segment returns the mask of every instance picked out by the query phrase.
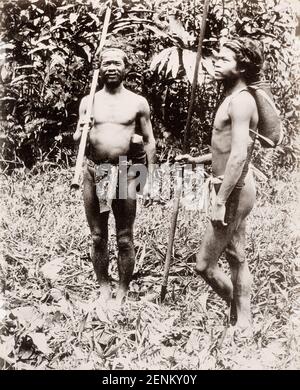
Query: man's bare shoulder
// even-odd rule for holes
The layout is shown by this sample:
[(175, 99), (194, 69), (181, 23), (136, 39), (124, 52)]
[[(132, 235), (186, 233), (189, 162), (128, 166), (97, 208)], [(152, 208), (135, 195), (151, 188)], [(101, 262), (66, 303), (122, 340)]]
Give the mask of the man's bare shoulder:
[(146, 99), (142, 96), (126, 89), (126, 94), (127, 94), (126, 98), (128, 98), (132, 103), (136, 105), (138, 111), (142, 113), (147, 113), (149, 110), (149, 105)]
[(256, 103), (254, 98), (247, 90), (241, 92), (237, 95), (233, 97), (230, 104), (230, 108), (229, 112), (230, 116), (239, 116), (237, 117), (251, 116), (256, 109)]
[(143, 100), (147, 100), (140, 95), (127, 89), (125, 89), (125, 93), (128, 98), (133, 100), (138, 103), (139, 103)]
[[(81, 104), (84, 105), (86, 105), (88, 101), (89, 95), (85, 95), (81, 100)], [(98, 97), (102, 96), (103, 92), (102, 94), (102, 90), (100, 90), (96, 92), (94, 96), (94, 98), (98, 98)]]
[(95, 94), (95, 99), (99, 99), (103, 98), (105, 94), (104, 95), (104, 91), (105, 90), (102, 89), (98, 90)]

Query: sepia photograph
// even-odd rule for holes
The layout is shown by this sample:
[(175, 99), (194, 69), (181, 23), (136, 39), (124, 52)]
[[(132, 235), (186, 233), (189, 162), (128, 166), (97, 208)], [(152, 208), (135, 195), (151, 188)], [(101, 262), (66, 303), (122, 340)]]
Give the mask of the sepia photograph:
[(98, 384), (120, 384), (135, 388), (139, 384), (201, 384), (202, 371), (287, 371), (300, 369), (300, 176), (299, 172), (300, 44), (300, 0), (0, 0), (0, 371), (34, 371), (83, 370), (97, 372)]

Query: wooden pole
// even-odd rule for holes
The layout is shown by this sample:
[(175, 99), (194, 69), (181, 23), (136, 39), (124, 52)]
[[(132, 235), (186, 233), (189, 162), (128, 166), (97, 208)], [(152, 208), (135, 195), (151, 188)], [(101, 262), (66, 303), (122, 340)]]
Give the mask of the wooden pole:
[(197, 83), (199, 70), (200, 60), (202, 56), (202, 50), (203, 42), (205, 34), (206, 24), (208, 14), (209, 6), (209, 0), (205, 0), (202, 18), (201, 29), (199, 38), (195, 66), (193, 80), (191, 93), (190, 102), (188, 110), (188, 115), (184, 133), (183, 153), (187, 152), (189, 141), (188, 143), (188, 138), (190, 130), (191, 122), (193, 113), (195, 97), (197, 87)]
[[(162, 302), (164, 301), (167, 291), (167, 286), (173, 248), (175, 234), (176, 230), (177, 220), (179, 210), (180, 200), (182, 192), (183, 177), (183, 173), (181, 171), (178, 185), (177, 185), (175, 193), (173, 211), (171, 217), (168, 245), (167, 250), (165, 262), (161, 289), (160, 300)], [(201, 28), (198, 44), (192, 87), (189, 107), (187, 120), (185, 128), (184, 137), (183, 152), (186, 153), (188, 145), (188, 137), (190, 129), (193, 112), (195, 96), (197, 84), (200, 60), (202, 55), (202, 46), (205, 33), (206, 23), (209, 7), (209, 0), (205, 0), (204, 5)]]
[[(99, 76), (99, 66), (94, 71), (90, 91), (87, 102), (87, 108), (85, 116), (86, 118), (83, 128), (81, 136), (79, 148), (77, 156), (74, 175), (72, 183), (71, 188), (75, 189), (79, 189), (79, 179), (84, 159), (86, 144), (88, 133), (90, 129), (89, 124), (90, 119), (92, 115), (92, 108), (98, 80)], [(110, 19), (111, 11), (112, 0), (110, 0), (107, 6), (106, 11), (102, 32), (98, 49), (97, 48), (96, 55), (100, 53), (104, 45), (106, 38)]]

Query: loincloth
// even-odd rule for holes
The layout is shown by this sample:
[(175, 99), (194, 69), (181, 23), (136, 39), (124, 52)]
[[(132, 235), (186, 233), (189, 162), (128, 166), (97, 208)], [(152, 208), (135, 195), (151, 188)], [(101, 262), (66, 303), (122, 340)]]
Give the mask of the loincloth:
[[(112, 203), (114, 199), (126, 199), (128, 194), (127, 190), (131, 181), (136, 179), (140, 173), (138, 168), (139, 164), (143, 165), (141, 159), (139, 159), (137, 164), (135, 158), (128, 160), (122, 160), (118, 163), (112, 163), (108, 161), (95, 162), (87, 158), (87, 166), (93, 176), (94, 184), (95, 182), (96, 193), (99, 203), (100, 213), (112, 211)], [(129, 170), (132, 166), (136, 169)], [(119, 178), (125, 178), (125, 182)]]

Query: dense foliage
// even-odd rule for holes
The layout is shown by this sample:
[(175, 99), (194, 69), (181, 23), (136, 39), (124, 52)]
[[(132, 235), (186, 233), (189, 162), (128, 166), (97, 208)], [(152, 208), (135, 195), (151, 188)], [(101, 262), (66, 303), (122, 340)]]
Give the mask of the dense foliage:
[[(7, 161), (22, 161), (29, 166), (40, 160), (54, 159), (58, 161), (67, 160), (75, 154), (71, 136), (77, 121), (79, 100), (89, 91), (93, 67), (97, 62), (95, 55), (104, 18), (106, 2), (98, 0), (19, 0), (1, 2), (1, 67), (0, 76), (3, 87), (1, 91), (1, 142), (3, 159)], [(161, 158), (167, 158), (175, 147), (179, 147), (186, 119), (190, 92), (190, 83), (200, 29), (203, 1), (177, 0), (167, 1), (120, 0), (112, 2), (112, 14), (109, 29), (108, 43), (125, 47), (131, 59), (131, 66), (126, 82), (128, 87), (148, 98), (152, 111), (152, 118)], [(209, 14), (201, 68), (190, 141), (190, 146), (202, 151), (209, 143), (211, 125), (215, 108), (220, 96), (220, 88), (210, 79), (211, 55), (222, 39), (233, 35), (251, 36), (262, 41), (266, 57), (265, 74), (269, 81), (282, 115), (286, 135), (283, 147), (278, 147), (276, 151), (267, 154), (268, 160), (263, 162), (260, 154), (255, 158), (259, 164), (274, 167), (280, 163), (292, 168), (295, 162), (294, 140), (297, 122), (297, 73), (294, 42), (296, 25), (293, 13), (289, 6), (283, 5), (278, 0), (232, 1), (212, 0)]]

